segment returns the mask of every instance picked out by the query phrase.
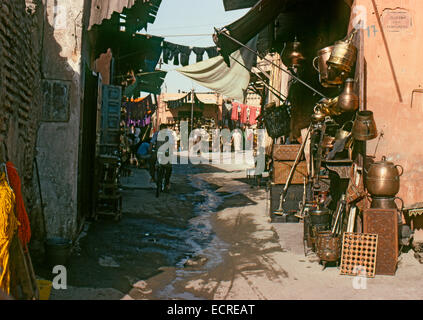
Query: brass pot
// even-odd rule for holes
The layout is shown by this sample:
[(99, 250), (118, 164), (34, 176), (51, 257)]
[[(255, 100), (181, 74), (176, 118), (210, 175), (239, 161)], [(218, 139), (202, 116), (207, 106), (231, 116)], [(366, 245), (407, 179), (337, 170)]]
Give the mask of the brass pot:
[(372, 140), (378, 136), (377, 128), (372, 111), (362, 111), (358, 112), (355, 119), (352, 131), (353, 132), (353, 136), (355, 140), (364, 141)]
[(343, 84), (343, 78), (338, 75), (333, 76), (333, 73), (329, 74), (327, 62), (329, 59), (333, 50), (334, 46), (329, 46), (318, 51), (317, 56), (313, 61), (313, 66), (318, 73), (319, 71), (319, 78), (320, 82), (323, 87), (332, 87)]
[(338, 100), (337, 108), (338, 108), (344, 112), (351, 112), (356, 111), (359, 107), (359, 97), (355, 94), (354, 89), (354, 80), (350, 78), (348, 79), (347, 79), (345, 83), (345, 87), (343, 91), (339, 97)]
[[(367, 174), (366, 179), (366, 186), (368, 191), (372, 196), (379, 197), (395, 197), (399, 191), (400, 187), (400, 178), (403, 173), (403, 167), (395, 164), (386, 160), (386, 157), (382, 157), (381, 161), (373, 163), (370, 167)], [(401, 168), (401, 174), (398, 169), (398, 168)]]
[(286, 67), (299, 67), (306, 58), (305, 57), (302, 52), (302, 46), (301, 42), (298, 42), (296, 37), (294, 41), (295, 42), (286, 43), (281, 55), (281, 59), (283, 63)]
[(315, 226), (319, 225), (320, 226), (328, 226), (329, 228), (331, 221), (331, 212), (329, 209), (325, 208), (314, 208), (309, 211), (311, 225)]
[(400, 200), (402, 204), (401, 207), (400, 211), (402, 211), (404, 207), (404, 202), (401, 198), (397, 197), (379, 197), (373, 196), (372, 199), (371, 204), (371, 208), (380, 209), (398, 209), (398, 207), (395, 201), (396, 199)]
[(317, 233), (316, 242), (316, 253), (320, 260), (330, 262), (334, 262), (339, 260), (341, 256), (342, 244), (342, 240), (341, 236), (336, 236), (330, 231), (321, 231)]
[(327, 60), (328, 70), (332, 68), (337, 69), (348, 74), (352, 71), (357, 58), (357, 49), (352, 43), (352, 39), (354, 32), (350, 38), (344, 41), (342, 40), (336, 42), (333, 49), (330, 57), (328, 61)]

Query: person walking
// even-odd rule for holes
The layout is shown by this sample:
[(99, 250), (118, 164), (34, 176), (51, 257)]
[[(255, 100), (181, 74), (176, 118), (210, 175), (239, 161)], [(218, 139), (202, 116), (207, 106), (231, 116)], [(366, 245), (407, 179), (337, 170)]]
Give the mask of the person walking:
[[(170, 190), (170, 180), (173, 170), (171, 158), (167, 163), (160, 163), (163, 156), (170, 158), (173, 153), (174, 143), (175, 143), (172, 132), (168, 128), (166, 124), (160, 124), (160, 130), (154, 134), (151, 140), (149, 151), (153, 153), (152, 158), (150, 163), (153, 163), (154, 159), (154, 173), (156, 169), (156, 166), (163, 166), (165, 173), (165, 190), (168, 191)], [(159, 150), (165, 143), (169, 143), (168, 149), (162, 154), (160, 153), (164, 150)], [(161, 131), (165, 136), (164, 142), (159, 140), (159, 134)]]

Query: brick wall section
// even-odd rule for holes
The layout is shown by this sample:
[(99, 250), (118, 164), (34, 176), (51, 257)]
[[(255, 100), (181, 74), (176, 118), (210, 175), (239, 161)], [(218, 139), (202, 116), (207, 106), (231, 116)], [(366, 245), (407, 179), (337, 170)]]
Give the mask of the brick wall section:
[(38, 122), (40, 116), (42, 101), (40, 86), (41, 82), (40, 67), (40, 39), (42, 20), (41, 6), (36, 5), (36, 1), (12, 0), (1, 0), (0, 5), (0, 162), (11, 160), (17, 168), (22, 181), (23, 192), (27, 208), (31, 207), (37, 197), (33, 189), (33, 164)]

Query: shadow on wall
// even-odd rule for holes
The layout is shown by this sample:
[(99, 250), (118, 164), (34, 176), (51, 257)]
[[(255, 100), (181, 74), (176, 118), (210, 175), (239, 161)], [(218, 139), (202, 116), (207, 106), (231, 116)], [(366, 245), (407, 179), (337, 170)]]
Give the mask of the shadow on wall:
[[(0, 156), (0, 162), (11, 161), (17, 167), (22, 183), (22, 190), (31, 225), (32, 233), (31, 249), (35, 251), (42, 250), (46, 226), (50, 217), (44, 218), (34, 161), (37, 156), (41, 180), (41, 193), (47, 209), (52, 196), (48, 190), (54, 189), (59, 190), (69, 170), (63, 158), (69, 157), (64, 146), (67, 141), (61, 141), (57, 131), (66, 129), (69, 125), (74, 106), (79, 108), (79, 103), (74, 104), (74, 98), (69, 98), (79, 89), (80, 75), (79, 71), (74, 71), (79, 62), (75, 62), (75, 56), (72, 56), (72, 66), (64, 56), (68, 54), (58, 42), (62, 39), (61, 34), (57, 34), (47, 15), (47, 10), (42, 0), (2, 0), (0, 6)], [(39, 131), (42, 126), (57, 127), (51, 134), (40, 139)], [(67, 139), (75, 139), (78, 146), (78, 134), (72, 136), (67, 132)], [(58, 22), (57, 14), (61, 14), (58, 10), (52, 20)], [(43, 147), (36, 151), (37, 140)], [(75, 119), (75, 125), (79, 131), (79, 119)], [(55, 217), (60, 217), (62, 212), (55, 212)], [(78, 54), (77, 46), (74, 53)], [(61, 196), (57, 194), (58, 201)]]

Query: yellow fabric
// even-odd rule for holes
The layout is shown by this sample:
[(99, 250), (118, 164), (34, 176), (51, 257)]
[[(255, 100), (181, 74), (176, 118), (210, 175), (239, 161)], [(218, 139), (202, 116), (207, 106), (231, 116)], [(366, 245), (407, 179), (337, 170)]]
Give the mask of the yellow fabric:
[(9, 248), (15, 233), (18, 227), (18, 222), (14, 213), (15, 201), (15, 196), (12, 189), (9, 186), (6, 180), (4, 172), (0, 176), (0, 289), (4, 291), (6, 294), (10, 294), (10, 273)]

